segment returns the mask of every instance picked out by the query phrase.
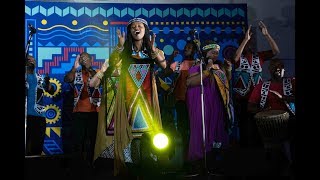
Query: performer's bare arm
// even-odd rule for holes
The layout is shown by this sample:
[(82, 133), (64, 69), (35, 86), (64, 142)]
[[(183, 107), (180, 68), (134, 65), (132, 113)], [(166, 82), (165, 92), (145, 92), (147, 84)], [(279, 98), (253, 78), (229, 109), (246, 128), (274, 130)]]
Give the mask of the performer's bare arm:
[(244, 40), (243, 40), (236, 51), (234, 59), (233, 59), (235, 63), (240, 60), (240, 58), (245, 46), (249, 41), (251, 38), (252, 33), (251, 30), (251, 26), (253, 25), (249, 25), (248, 30), (246, 31)]
[(74, 64), (71, 69), (64, 77), (64, 81), (68, 83), (69, 83), (73, 82), (75, 77), (75, 73), (77, 69), (80, 65), (79, 58), (80, 60), (80, 55), (77, 55), (76, 59), (74, 63)]
[[(201, 80), (200, 78), (201, 76), (199, 72), (191, 74), (190, 74), (187, 79), (186, 86), (187, 84), (187, 88), (189, 86), (193, 87), (191, 86), (196, 86), (201, 84)], [(202, 80), (209, 76), (210, 76), (210, 74), (206, 69), (202, 74)]]
[(151, 40), (152, 47), (152, 51), (151, 53), (152, 57), (150, 58), (155, 59), (155, 62), (163, 69), (165, 69), (167, 66), (166, 60), (165, 59), (164, 52), (161, 50), (155, 47), (154, 44), (156, 35), (154, 34), (153, 33)]
[(107, 64), (108, 58), (103, 64), (99, 72), (95, 74), (91, 80), (90, 79), (89, 86), (92, 87), (98, 87), (100, 85), (102, 77), (103, 77), (105, 72), (108, 68), (108, 62)]
[(261, 21), (259, 21), (259, 27), (262, 33), (266, 38), (269, 44), (270, 45), (274, 56), (280, 53), (280, 52), (279, 48), (277, 44), (269, 33), (265, 24)]

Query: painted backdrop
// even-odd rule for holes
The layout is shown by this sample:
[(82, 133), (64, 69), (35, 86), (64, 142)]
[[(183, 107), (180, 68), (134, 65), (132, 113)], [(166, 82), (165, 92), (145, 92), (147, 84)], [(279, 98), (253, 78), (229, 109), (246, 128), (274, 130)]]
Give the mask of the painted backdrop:
[[(182, 60), (183, 49), (186, 41), (194, 39), (194, 36), (189, 34), (190, 30), (197, 30), (196, 36), (201, 42), (207, 39), (212, 39), (219, 43), (221, 47), (221, 51), (219, 59), (229, 58), (238, 46), (237, 42), (237, 38), (244, 34), (244, 30), (247, 25), (247, 4), (143, 4), (79, 3), (47, 2), (26, 2), (25, 7), (25, 42), (27, 42), (29, 35), (29, 31), (28, 24), (36, 28), (36, 33), (33, 35), (30, 43), (29, 54), (35, 57), (37, 61), (37, 72), (43, 74), (48, 73), (51, 78), (50, 81), (55, 87), (55, 93), (52, 95), (45, 93), (47, 106), (46, 117), (47, 126), (45, 142), (43, 149), (43, 154), (49, 155), (54, 154), (61, 154), (68, 151), (68, 147), (70, 120), (73, 100), (71, 88), (69, 84), (63, 82), (63, 77), (67, 71), (69, 71), (73, 65), (76, 55), (85, 51), (93, 56), (93, 68), (100, 68), (102, 64), (109, 56), (117, 42), (116, 30), (119, 29), (126, 31), (127, 22), (134, 17), (140, 17), (147, 20), (152, 33), (157, 33), (156, 44), (163, 51), (168, 58), (176, 48), (181, 53), (173, 60), (178, 61)], [(171, 84), (171, 78), (163, 79), (167, 84)]]

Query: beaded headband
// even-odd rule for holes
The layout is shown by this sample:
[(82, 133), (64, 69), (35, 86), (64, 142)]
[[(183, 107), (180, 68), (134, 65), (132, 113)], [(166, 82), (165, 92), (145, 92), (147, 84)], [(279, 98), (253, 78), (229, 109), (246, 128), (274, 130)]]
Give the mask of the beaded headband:
[(209, 44), (205, 46), (201, 49), (204, 51), (210, 49), (216, 49), (220, 50), (220, 46), (217, 44)]
[(144, 19), (140, 18), (134, 18), (129, 21), (127, 26), (128, 26), (134, 22), (140, 22), (146, 25), (147, 26), (148, 26), (148, 22)]

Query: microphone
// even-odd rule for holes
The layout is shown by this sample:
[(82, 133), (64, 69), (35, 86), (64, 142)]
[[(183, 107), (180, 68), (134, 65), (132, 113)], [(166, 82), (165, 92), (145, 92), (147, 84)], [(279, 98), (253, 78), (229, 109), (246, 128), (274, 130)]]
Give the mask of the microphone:
[(35, 34), (36, 32), (36, 28), (35, 28), (30, 24), (28, 24), (28, 28), (29, 28), (31, 34)]
[(194, 38), (193, 42), (197, 45), (200, 46), (200, 42), (201, 41), (197, 40), (196, 36), (197, 30), (195, 29), (193, 29), (189, 31), (189, 35), (193, 36)]
[(193, 29), (189, 31), (189, 35), (195, 35), (196, 32), (197, 34), (197, 30), (195, 29)]

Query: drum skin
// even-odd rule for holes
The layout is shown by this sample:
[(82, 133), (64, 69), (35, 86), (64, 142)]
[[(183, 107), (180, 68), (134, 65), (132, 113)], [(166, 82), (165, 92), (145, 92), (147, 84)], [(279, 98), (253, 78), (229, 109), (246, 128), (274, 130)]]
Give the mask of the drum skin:
[(287, 140), (289, 137), (288, 127), (289, 119), (289, 113), (285, 111), (281, 110), (267, 110), (269, 111), (264, 111), (257, 113), (254, 117), (257, 126), (260, 134), (264, 143), (269, 143), (273, 144), (276, 143), (280, 143)]

